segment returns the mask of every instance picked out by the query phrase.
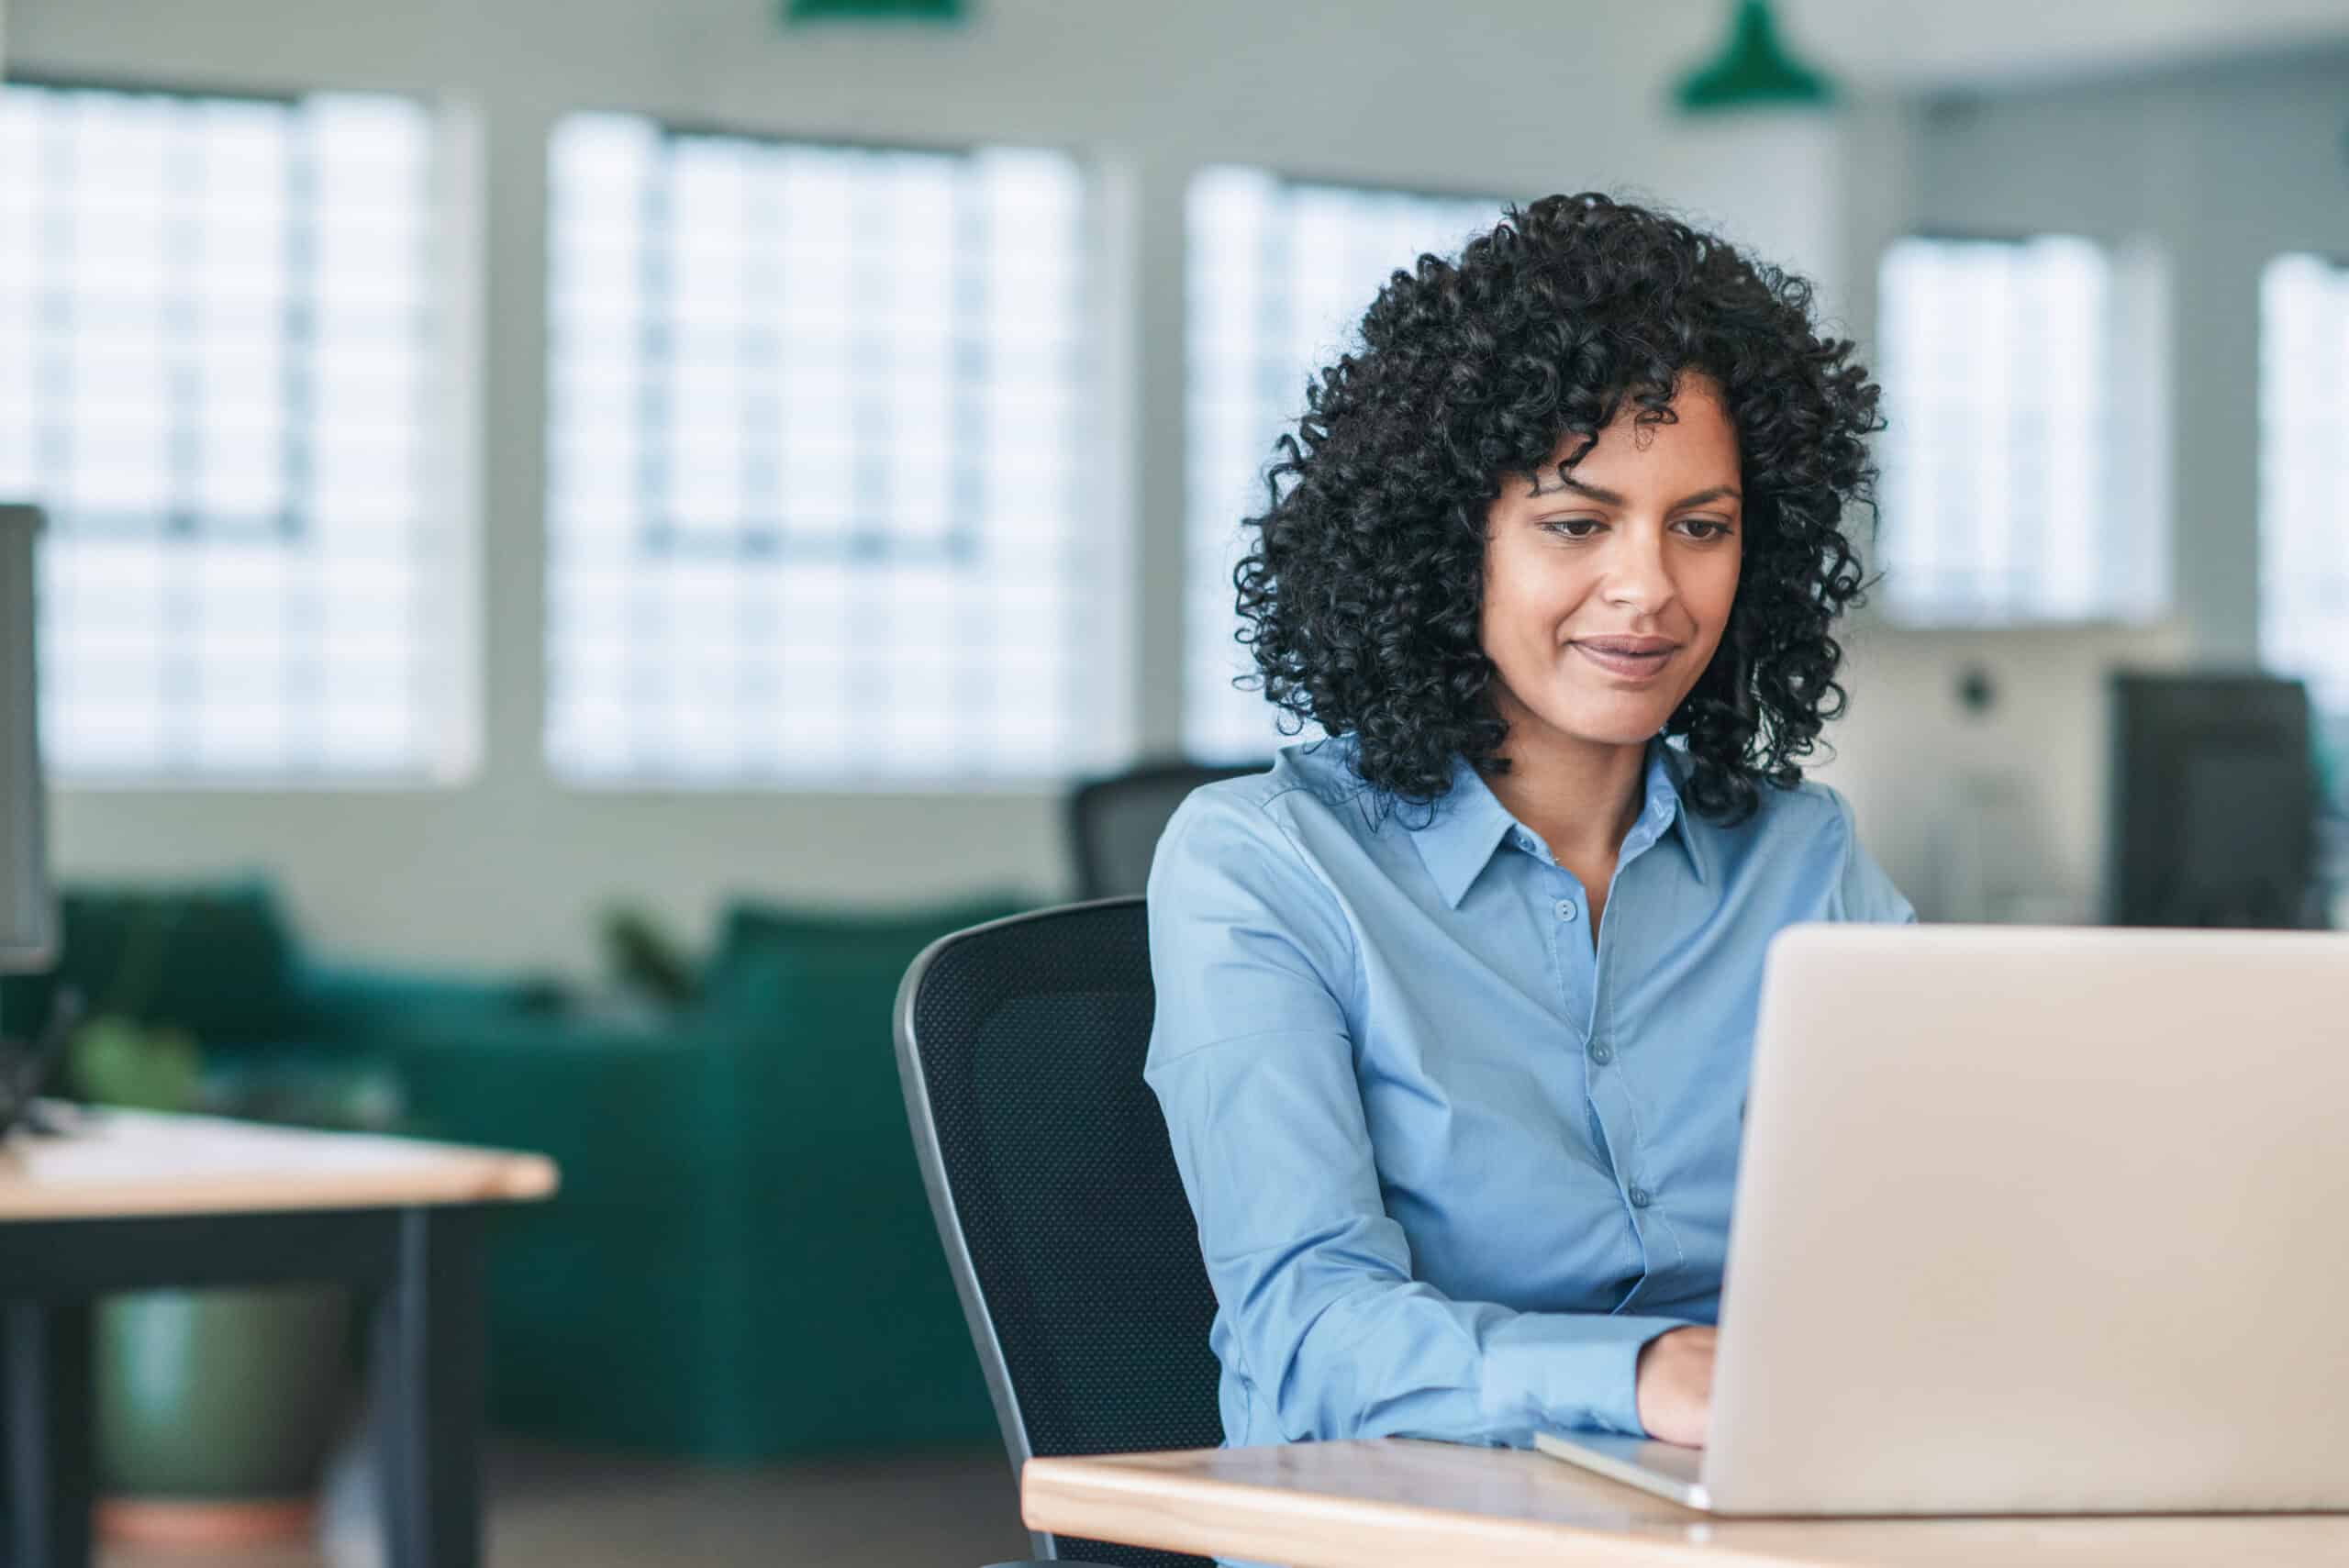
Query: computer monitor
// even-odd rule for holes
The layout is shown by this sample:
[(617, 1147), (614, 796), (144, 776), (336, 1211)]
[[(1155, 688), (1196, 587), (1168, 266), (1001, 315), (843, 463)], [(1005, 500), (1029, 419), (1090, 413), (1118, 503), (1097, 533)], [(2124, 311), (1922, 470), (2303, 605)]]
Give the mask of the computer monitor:
[(2257, 674), (2155, 674), (2127, 673), (2112, 676), (2111, 830), (2109, 840), (2107, 917), (2113, 925), (2285, 929), (2315, 926), (2318, 789), (2311, 747), (2310, 706), (2305, 687), (2296, 681)]
[(35, 539), (42, 520), (39, 509), (26, 505), (0, 505), (0, 973), (43, 968), (50, 962), (56, 940), (56, 914), (47, 855), (45, 784), (39, 755), (35, 653)]

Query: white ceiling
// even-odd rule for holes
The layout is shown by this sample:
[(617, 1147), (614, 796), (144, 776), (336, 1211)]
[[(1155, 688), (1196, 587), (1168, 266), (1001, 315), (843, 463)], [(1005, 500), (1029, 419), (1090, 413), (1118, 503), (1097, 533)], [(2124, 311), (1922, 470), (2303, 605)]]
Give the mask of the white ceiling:
[[(2082, 76), (2324, 44), (2349, 45), (2349, 0), (1777, 0), (1776, 10), (1782, 34), (1798, 57), (1855, 84), (1909, 88), (1994, 85), (2029, 80)], [(1723, 34), (1732, 0), (1716, 0)], [(1677, 0), (1699, 15), (1709, 9), (1708, 0)]]

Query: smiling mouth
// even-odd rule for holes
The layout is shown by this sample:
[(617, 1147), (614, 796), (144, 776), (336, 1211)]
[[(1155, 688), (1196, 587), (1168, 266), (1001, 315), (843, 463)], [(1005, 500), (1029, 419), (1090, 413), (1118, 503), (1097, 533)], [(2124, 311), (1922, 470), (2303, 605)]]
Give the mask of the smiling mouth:
[(1613, 674), (1632, 679), (1651, 678), (1662, 672), (1677, 650), (1677, 645), (1665, 645), (1648, 650), (1633, 651), (1621, 646), (1575, 640), (1571, 646), (1586, 659)]

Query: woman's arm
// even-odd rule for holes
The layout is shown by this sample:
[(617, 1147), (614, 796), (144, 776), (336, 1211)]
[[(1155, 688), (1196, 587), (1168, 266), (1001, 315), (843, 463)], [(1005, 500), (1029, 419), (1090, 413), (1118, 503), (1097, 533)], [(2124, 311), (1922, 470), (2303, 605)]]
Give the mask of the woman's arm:
[(1635, 1386), (1641, 1348), (1679, 1319), (1515, 1311), (1494, 1304), (1453, 1300), (1413, 1276), (1408, 1240), (1384, 1207), (1341, 996), (1356, 984), (1353, 940), (1335, 897), (1252, 797), (1196, 796), (1168, 828), (1150, 880), (1150, 925), (1158, 1009), (1148, 1069), (1198, 1224), (1203, 1259), (1235, 1339), (1236, 1371), (1290, 1440), (1407, 1434), (1462, 1440), (1518, 1441), (1544, 1425), (1641, 1432)]

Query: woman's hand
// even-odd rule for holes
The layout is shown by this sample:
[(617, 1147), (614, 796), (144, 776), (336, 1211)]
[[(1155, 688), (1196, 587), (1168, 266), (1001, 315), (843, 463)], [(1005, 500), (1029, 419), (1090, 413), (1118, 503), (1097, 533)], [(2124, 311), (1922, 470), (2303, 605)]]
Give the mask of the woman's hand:
[(1635, 1396), (1638, 1417), (1650, 1437), (1687, 1447), (1702, 1447), (1706, 1441), (1718, 1330), (1710, 1326), (1693, 1326), (1668, 1331), (1642, 1346), (1636, 1365)]

